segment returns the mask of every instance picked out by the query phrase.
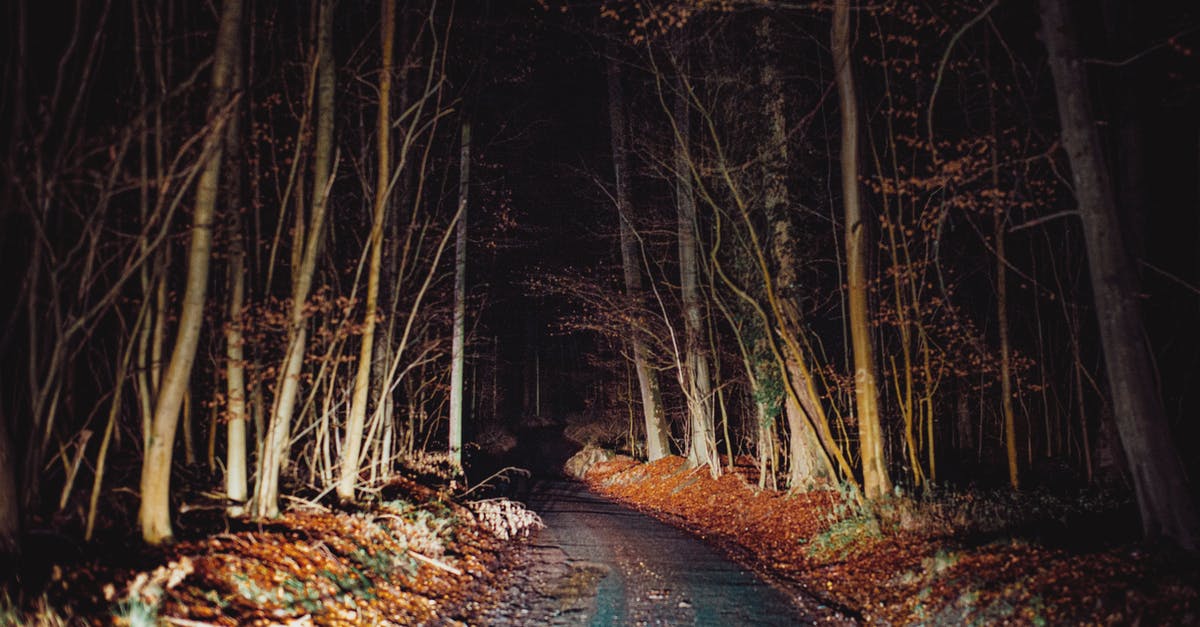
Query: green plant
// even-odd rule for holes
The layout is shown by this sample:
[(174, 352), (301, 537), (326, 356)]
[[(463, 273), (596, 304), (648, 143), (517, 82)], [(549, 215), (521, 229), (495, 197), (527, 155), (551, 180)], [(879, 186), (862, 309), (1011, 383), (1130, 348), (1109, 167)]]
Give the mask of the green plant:
[(883, 535), (878, 523), (873, 516), (857, 516), (838, 521), (823, 532), (808, 540), (806, 553), (809, 558), (819, 561), (831, 561), (843, 559), (849, 555), (857, 544), (868, 539), (881, 539)]
[(115, 622), (120, 625), (128, 625), (132, 627), (156, 627), (159, 623), (158, 617), (159, 603), (150, 603), (137, 596), (118, 601), (113, 614)]

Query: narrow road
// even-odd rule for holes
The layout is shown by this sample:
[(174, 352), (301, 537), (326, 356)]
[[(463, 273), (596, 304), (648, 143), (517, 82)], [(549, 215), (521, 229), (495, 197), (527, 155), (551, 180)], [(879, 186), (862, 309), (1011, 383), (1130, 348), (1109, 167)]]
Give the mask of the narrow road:
[(762, 580), (687, 533), (588, 491), (583, 484), (562, 479), (538, 480), (529, 494), (529, 505), (540, 513), (548, 526), (533, 539), (516, 570), (518, 574), (501, 605), (488, 619), (489, 624), (608, 625), (793, 625), (845, 620), (813, 601), (788, 594)]

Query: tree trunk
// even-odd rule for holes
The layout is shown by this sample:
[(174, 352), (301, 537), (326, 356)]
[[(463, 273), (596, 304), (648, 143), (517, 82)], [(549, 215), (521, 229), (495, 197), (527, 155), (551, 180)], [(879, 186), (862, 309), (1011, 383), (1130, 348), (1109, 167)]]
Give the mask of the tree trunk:
[(242, 19), (241, 0), (225, 0), (221, 12), (212, 77), (212, 93), (208, 114), (209, 121), (218, 123), (205, 141), (205, 163), (198, 182), (187, 261), (188, 269), (178, 334), (170, 360), (164, 373), (154, 412), (149, 445), (142, 466), (139, 520), (144, 541), (152, 545), (171, 541), (170, 502), (170, 478), (173, 444), (181, 407), (186, 393), (203, 321), (212, 239), (212, 226), (221, 170), (223, 135), (219, 119), (226, 116), (233, 66), (236, 62), (240, 27)]
[(377, 173), (371, 233), (367, 243), (370, 248), (367, 292), (364, 313), (364, 326), (346, 431), (337, 492), (342, 503), (353, 502), (361, 460), (365, 419), (369, 397), (382, 259), (383, 239), (391, 171), (390, 146), (390, 106), (393, 47), (395, 23), (393, 2), (385, 1), (381, 3), (381, 41), (382, 63), (379, 82), (379, 105), (376, 128), (378, 147)]
[(17, 485), (15, 473), (16, 467), (14, 451), (5, 418), (0, 414), (0, 565), (6, 564), (8, 557), (16, 554), (19, 550), (20, 524), (20, 503), (17, 492)]
[[(782, 78), (775, 62), (779, 55), (775, 48), (771, 17), (764, 17), (758, 26), (758, 39), (764, 50), (760, 81), (764, 89), (764, 112), (767, 129), (767, 140), (762, 157), (765, 214), (771, 229), (769, 252), (775, 267), (775, 275), (764, 279), (774, 282), (775, 300), (786, 301), (773, 303), (772, 310), (783, 334), (800, 332), (792, 314), (796, 309), (792, 302), (800, 289), (795, 256), (799, 250), (788, 213), (789, 193), (786, 181), (787, 161), (787, 125)], [(784, 388), (784, 413), (789, 433), (788, 472), (788, 486), (794, 488), (811, 488), (828, 482), (833, 476), (833, 469), (816, 432), (816, 421), (826, 419), (815, 411), (817, 401), (809, 397), (809, 381), (802, 360), (803, 356), (785, 346), (780, 374)]]
[[(235, 230), (232, 240), (228, 274), (230, 300), (228, 312), (229, 318), (225, 330), (226, 347), (227, 427), (227, 452), (225, 486), (227, 499), (239, 503), (244, 502), (248, 498), (247, 469), (246, 405), (245, 366), (243, 324), (243, 310), (245, 302), (246, 275), (244, 237), (241, 231), (241, 221), (236, 217), (240, 209), (231, 205)], [(239, 515), (244, 510), (240, 504), (230, 508), (231, 515)]]
[[(1008, 318), (1007, 277), (1004, 223), (1001, 213), (1003, 209), (998, 206), (993, 208), (993, 220), (995, 244), (997, 259), (996, 285), (999, 335), (1001, 352), (1000, 379), (1001, 408), (1003, 417), (1005, 446), (1010, 486), (1014, 491), (1020, 488), (1019, 464), (1016, 438), (1012, 380), (1011, 347)], [(997, 180), (994, 173), (993, 181)]]
[(465, 360), (465, 318), (467, 239), (467, 207), (469, 187), (470, 145), (470, 122), (464, 122), (461, 131), (460, 175), (459, 184), (459, 215), (456, 227), (455, 284), (452, 347), (452, 358), (450, 402), (449, 451), (455, 463), (462, 466), (463, 425), (463, 379)]
[(1200, 551), (1200, 520), (1181, 459), (1172, 442), (1169, 426), (1154, 377), (1152, 358), (1142, 324), (1136, 275), (1122, 239), (1115, 196), (1109, 177), (1093, 112), (1086, 72), (1066, 0), (1040, 0), (1041, 36), (1047, 50), (1057, 98), (1063, 144), (1068, 156), (1084, 232), (1090, 274), (1115, 421), (1132, 477), (1146, 537), (1167, 537), (1188, 551)]
[(708, 465), (713, 478), (720, 475), (721, 467), (716, 446), (712, 387), (708, 361), (703, 351), (702, 335), (704, 328), (698, 284), (697, 235), (696, 211), (687, 144), (690, 125), (690, 109), (686, 94), (682, 88), (676, 93), (674, 114), (677, 134), (675, 152), (676, 195), (681, 292), (685, 332), (683, 383), (690, 423), (690, 440), (687, 458), (690, 465), (697, 467)]
[(328, 192), (332, 185), (335, 68), (332, 47), (332, 0), (319, 0), (317, 54), (318, 58), (316, 136), (313, 173), (313, 209), (302, 241), (296, 241), (295, 247), (304, 246), (298, 268), (294, 268), (287, 347), (280, 372), (276, 397), (267, 429), (267, 436), (258, 465), (258, 479), (254, 500), (254, 512), (257, 517), (266, 518), (278, 515), (279, 476), (288, 451), (291, 422), (295, 406), (306, 349), (307, 331), (303, 309), (310, 292), (322, 236), (324, 219), (328, 204)]
[[(640, 302), (642, 289), (639, 248), (630, 219), (627, 132), (619, 67), (614, 50), (609, 50), (608, 85), (610, 127), (616, 187), (616, 203), (619, 216), (620, 246), (626, 295), (633, 302)], [(670, 454), (669, 434), (663, 413), (660, 388), (656, 372), (650, 364), (647, 348), (641, 338), (634, 334), (630, 339), (641, 394), (646, 436), (646, 453), (648, 460), (654, 461)]]
[[(229, 319), (225, 329), (226, 348), (227, 428), (227, 452), (225, 486), (227, 500), (237, 503), (229, 508), (230, 515), (240, 515), (245, 512), (242, 504), (248, 497), (246, 423), (246, 399), (243, 320), (246, 284), (246, 259), (245, 238), (241, 216), (242, 204), (240, 149), (240, 115), (233, 115), (226, 128), (225, 149), (228, 154), (226, 170), (226, 210), (230, 216), (230, 255), (227, 280), (230, 297), (228, 313)], [(244, 84), (240, 38), (238, 38), (233, 74), (233, 89), (240, 90)]]
[(865, 497), (869, 499), (884, 497), (892, 490), (884, 454), (884, 443), (879, 413), (874, 350), (868, 300), (870, 242), (867, 235), (868, 225), (863, 215), (858, 178), (859, 165), (858, 148), (858, 113), (851, 55), (849, 0), (836, 0), (834, 7), (832, 34), (832, 45), (842, 127), (840, 162), (844, 209), (844, 231), (847, 265), (849, 323), (855, 370), (855, 395)]

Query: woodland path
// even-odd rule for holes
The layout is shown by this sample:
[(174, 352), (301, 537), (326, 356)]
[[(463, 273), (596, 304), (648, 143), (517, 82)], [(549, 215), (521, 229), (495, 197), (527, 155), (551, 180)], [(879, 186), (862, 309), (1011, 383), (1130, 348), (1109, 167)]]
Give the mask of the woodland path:
[(590, 597), (591, 602), (576, 622), (597, 625), (792, 625), (816, 622), (828, 612), (816, 607), (804, 607), (805, 600), (768, 584), (692, 535), (588, 491), (582, 483), (562, 480), (540, 482), (531, 493), (530, 505), (542, 515), (547, 527), (535, 538), (536, 550), (562, 552), (571, 571), (569, 580), (579, 582), (581, 596)]
[(523, 458), (537, 462), (533, 480), (517, 489), (520, 497), (541, 515), (547, 527), (534, 536), (518, 557), (500, 604), (485, 617), (488, 625), (795, 625), (831, 622), (843, 624), (850, 622), (811, 598), (770, 584), (691, 534), (592, 492), (583, 483), (562, 478), (556, 471), (568, 453), (559, 451), (561, 435), (548, 430), (523, 435)]

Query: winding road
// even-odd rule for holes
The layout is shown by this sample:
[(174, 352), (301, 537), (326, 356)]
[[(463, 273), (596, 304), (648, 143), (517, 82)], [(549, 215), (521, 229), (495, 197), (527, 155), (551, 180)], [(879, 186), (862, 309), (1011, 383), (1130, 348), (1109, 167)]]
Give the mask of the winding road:
[(488, 617), (488, 624), (539, 625), (793, 625), (849, 621), (814, 601), (772, 586), (690, 534), (591, 492), (582, 483), (561, 479), (536, 480), (529, 494), (529, 505), (541, 514), (547, 527), (534, 537), (515, 570), (515, 577), (501, 605)]

